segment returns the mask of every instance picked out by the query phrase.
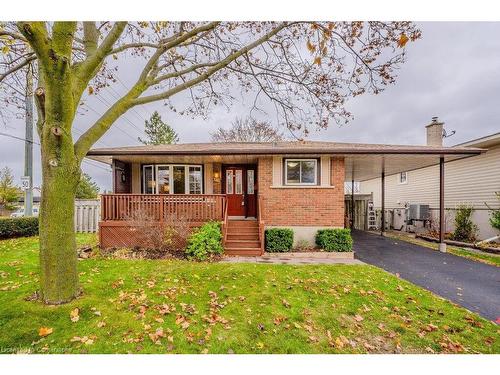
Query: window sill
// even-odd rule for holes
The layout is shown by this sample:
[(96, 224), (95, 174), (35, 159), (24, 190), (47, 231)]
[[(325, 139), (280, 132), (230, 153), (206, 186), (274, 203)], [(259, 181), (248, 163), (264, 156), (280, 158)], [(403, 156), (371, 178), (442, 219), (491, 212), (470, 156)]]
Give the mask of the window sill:
[(273, 185), (275, 186), (270, 186), (270, 188), (275, 189), (334, 189), (335, 187), (336, 186), (330, 185), (323, 186), (321, 185), (278, 185), (280, 186)]

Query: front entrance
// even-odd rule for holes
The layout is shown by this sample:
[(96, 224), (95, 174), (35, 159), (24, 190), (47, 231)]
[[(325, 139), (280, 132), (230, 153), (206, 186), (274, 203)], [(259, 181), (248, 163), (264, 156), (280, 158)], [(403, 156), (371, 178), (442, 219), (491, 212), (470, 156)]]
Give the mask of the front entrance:
[(243, 217), (256, 217), (257, 208), (256, 203), (256, 196), (257, 192), (256, 185), (256, 165), (226, 165), (222, 167), (224, 170), (223, 193), (227, 195), (228, 212), (228, 216)]

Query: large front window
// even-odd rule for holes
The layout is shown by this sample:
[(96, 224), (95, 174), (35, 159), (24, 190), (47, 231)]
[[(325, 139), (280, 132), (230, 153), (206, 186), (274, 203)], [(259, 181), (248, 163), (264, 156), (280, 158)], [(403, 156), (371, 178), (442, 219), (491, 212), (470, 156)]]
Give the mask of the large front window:
[(285, 159), (285, 185), (316, 185), (317, 183), (318, 168), (317, 167), (318, 161), (315, 159)]
[(143, 165), (143, 192), (147, 194), (202, 194), (202, 166), (198, 165), (180, 165), (167, 164), (163, 165)]

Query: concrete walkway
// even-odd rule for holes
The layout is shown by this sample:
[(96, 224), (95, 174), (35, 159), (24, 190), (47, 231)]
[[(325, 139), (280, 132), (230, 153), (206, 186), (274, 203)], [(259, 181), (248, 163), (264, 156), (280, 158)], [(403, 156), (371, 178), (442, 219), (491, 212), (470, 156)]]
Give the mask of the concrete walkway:
[(403, 241), (365, 232), (355, 231), (353, 235), (356, 258), (366, 263), (380, 267), (426, 289), (454, 302), (493, 321), (500, 319), (500, 268), (470, 260), (466, 258), (447, 253), (443, 253), (424, 247)]
[(322, 258), (315, 256), (308, 257), (301, 254), (301, 257), (294, 257), (293, 254), (274, 254), (272, 255), (266, 255), (253, 257), (233, 256), (224, 258), (221, 262), (232, 263), (242, 263), (240, 262), (249, 263), (274, 264), (291, 264), (296, 265), (327, 264), (365, 264), (361, 261), (356, 259), (348, 259)]

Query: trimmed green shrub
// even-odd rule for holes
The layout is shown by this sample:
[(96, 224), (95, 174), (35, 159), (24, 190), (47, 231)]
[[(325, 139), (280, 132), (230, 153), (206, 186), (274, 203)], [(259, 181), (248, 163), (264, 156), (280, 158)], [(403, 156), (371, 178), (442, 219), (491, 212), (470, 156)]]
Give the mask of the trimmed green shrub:
[(336, 229), (324, 229), (318, 230), (316, 237), (316, 244), (321, 248), (329, 252), (348, 252), (352, 251), (353, 241), (351, 235), (350, 229), (334, 228)]
[(0, 219), (0, 239), (12, 238), (19, 237), (25, 237), (38, 235), (38, 217), (21, 217), (19, 218), (6, 218)]
[(266, 251), (271, 252), (288, 252), (292, 249), (294, 233), (292, 229), (284, 228), (272, 228), (265, 231), (265, 247)]
[(456, 208), (455, 223), (455, 229), (452, 235), (452, 239), (458, 241), (475, 242), (478, 229), (477, 225), (473, 223), (472, 218), (472, 214), (474, 210), (472, 206), (466, 205), (461, 205)]
[(211, 258), (215, 255), (221, 254), (223, 253), (221, 223), (217, 222), (207, 222), (197, 229), (195, 229), (188, 239), (185, 253), (189, 259), (193, 259), (201, 261)]

